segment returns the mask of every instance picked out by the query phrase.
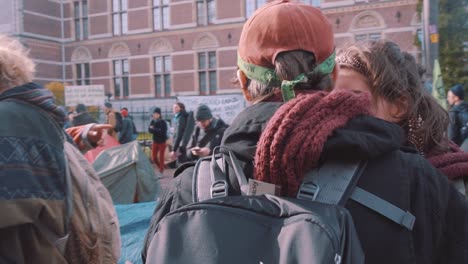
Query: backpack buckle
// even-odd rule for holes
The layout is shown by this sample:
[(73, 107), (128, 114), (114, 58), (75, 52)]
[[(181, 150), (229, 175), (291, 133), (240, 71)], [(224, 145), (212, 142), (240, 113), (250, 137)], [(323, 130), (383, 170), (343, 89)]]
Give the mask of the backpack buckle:
[(224, 180), (218, 180), (213, 183), (210, 188), (211, 198), (226, 197), (228, 193), (228, 186), (226, 181)]
[(306, 200), (313, 201), (315, 200), (319, 192), (320, 188), (316, 183), (310, 182), (305, 182), (303, 183), (302, 183), (299, 189), (297, 194), (297, 198), (300, 199)]

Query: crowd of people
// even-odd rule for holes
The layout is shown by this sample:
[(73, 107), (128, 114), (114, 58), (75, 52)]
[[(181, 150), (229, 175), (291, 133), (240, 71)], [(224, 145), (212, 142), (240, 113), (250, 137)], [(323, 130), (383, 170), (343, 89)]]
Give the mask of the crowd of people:
[[(242, 164), (242, 170), (249, 178), (280, 186), (281, 196), (295, 198), (306, 173), (330, 161), (347, 162), (355, 159), (368, 161), (356, 185), (410, 213), (416, 218), (411, 230), (405, 229), (353, 201), (346, 202), (344, 206), (351, 214), (367, 263), (467, 263), (468, 259), (468, 146), (468, 103), (464, 102), (464, 86), (458, 84), (450, 88), (447, 95), (450, 111), (443, 109), (423, 86), (417, 63), (412, 55), (404, 51), (396, 44), (386, 40), (361, 42), (348, 45), (339, 50), (335, 48), (333, 30), (328, 20), (318, 8), (289, 1), (273, 1), (256, 11), (244, 25), (238, 47), (237, 85), (249, 104), (229, 125), (214, 114), (208, 105), (197, 105), (195, 111), (187, 111), (184, 103), (178, 102), (173, 105), (174, 117), (170, 123), (165, 120), (159, 107), (155, 106), (146, 130), (152, 135), (151, 159), (161, 174), (167, 166), (166, 152), (179, 169), (172, 183), (158, 202), (146, 235), (142, 256), (144, 263), (153, 263), (147, 257), (151, 241), (161, 222), (168, 214), (193, 202), (193, 165), (199, 159), (213, 155), (216, 147), (221, 146), (231, 150)], [(107, 134), (122, 145), (137, 139), (137, 131), (127, 108), (115, 110), (110, 102), (104, 102), (105, 124), (99, 124), (84, 104), (78, 104), (72, 112), (65, 112), (55, 105), (52, 93), (34, 82), (34, 64), (21, 44), (12, 38), (0, 35), (0, 203), (0, 208), (4, 215), (0, 221), (0, 263), (118, 263), (121, 245), (116, 214), (109, 195), (93, 168), (83, 158), (83, 153), (104, 143), (103, 137)], [(90, 214), (87, 207), (99, 209)], [(106, 219), (105, 224), (95, 219)], [(86, 202), (93, 195), (91, 204)]]

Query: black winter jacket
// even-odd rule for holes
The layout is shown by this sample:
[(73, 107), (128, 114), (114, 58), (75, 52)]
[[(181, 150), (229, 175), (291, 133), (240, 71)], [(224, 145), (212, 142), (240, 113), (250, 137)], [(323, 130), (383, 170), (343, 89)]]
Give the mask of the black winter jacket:
[[(346, 207), (353, 217), (366, 257), (366, 263), (378, 264), (413, 263), (425, 264), (436, 263), (468, 263), (468, 205), (464, 197), (460, 195), (446, 179), (421, 156), (411, 149), (403, 148), (404, 136), (402, 129), (398, 126), (381, 120), (366, 116), (360, 116), (348, 122), (346, 126), (335, 130), (324, 146), (320, 160), (360, 158), (368, 160), (368, 164), (357, 185), (362, 188), (392, 203), (402, 209), (411, 212), (416, 218), (413, 231), (409, 231), (378, 214), (351, 200), (347, 202)], [(245, 162), (244, 172), (248, 175), (252, 175), (252, 162), (255, 154), (257, 142), (268, 121), (279, 106), (279, 103), (260, 103), (243, 109), (225, 133), (222, 145), (232, 149), (239, 159)], [(147, 235), (142, 255), (144, 260), (146, 254), (146, 250), (153, 235), (157, 224), (166, 214), (184, 205), (192, 203), (192, 166), (181, 173), (174, 181), (172, 187), (167, 189), (156, 209)]]
[(90, 112), (83, 112), (74, 116), (72, 122), (72, 126), (78, 126), (85, 125), (93, 123), (97, 123), (97, 121), (88, 113)]
[(164, 120), (160, 119), (154, 120), (156, 119), (153, 119), (150, 124), (148, 128), (148, 132), (152, 134), (153, 136), (152, 138), (154, 143), (165, 143), (167, 139), (167, 128), (168, 130), (167, 124)]
[(222, 137), (223, 137), (224, 133), (228, 126), (222, 119), (213, 118), (213, 119), (209, 127), (202, 134), (202, 129), (197, 126), (194, 131), (192, 135), (191, 140), (188, 145), (187, 152), (188, 157), (193, 160), (197, 159), (197, 157), (192, 155), (190, 149), (194, 147), (206, 147), (210, 149), (210, 153), (211, 155), (213, 150), (216, 146), (220, 146)]
[(449, 139), (456, 143), (456, 144), (460, 146), (464, 141), (465, 139), (461, 132), (461, 128), (465, 125), (462, 122), (461, 113), (468, 112), (468, 104), (467, 102), (463, 102), (459, 104), (452, 107), (449, 112), (449, 119), (450, 121), (448, 129), (448, 133)]
[[(173, 151), (175, 152), (179, 151), (179, 147), (182, 147), (182, 151), (185, 151), (186, 145), (187, 143), (184, 144), (184, 135), (187, 135), (186, 130), (188, 129), (187, 125), (189, 122), (188, 123), (189, 114), (185, 111), (181, 111), (176, 118), (175, 121), (173, 140)], [(191, 131), (190, 134), (192, 133)]]
[(132, 141), (133, 133), (133, 125), (132, 120), (128, 117), (124, 117), (122, 121), (123, 121), (122, 125), (122, 129), (119, 133), (119, 137), (118, 135), (120, 145), (121, 144), (125, 144)]

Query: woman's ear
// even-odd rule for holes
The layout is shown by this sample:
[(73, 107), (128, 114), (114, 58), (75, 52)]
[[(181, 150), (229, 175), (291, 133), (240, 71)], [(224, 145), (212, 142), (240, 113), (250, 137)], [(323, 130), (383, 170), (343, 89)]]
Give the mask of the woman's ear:
[(389, 112), (391, 116), (399, 121), (400, 121), (404, 118), (408, 111), (409, 106), (408, 104), (408, 100), (405, 96), (401, 96), (397, 101), (396, 103), (390, 103), (390, 107)]
[(244, 73), (242, 71), (238, 70), (237, 71), (237, 78), (239, 82), (241, 89), (245, 99), (249, 102), (252, 102), (253, 100), (253, 99), (248, 88), (248, 79)]

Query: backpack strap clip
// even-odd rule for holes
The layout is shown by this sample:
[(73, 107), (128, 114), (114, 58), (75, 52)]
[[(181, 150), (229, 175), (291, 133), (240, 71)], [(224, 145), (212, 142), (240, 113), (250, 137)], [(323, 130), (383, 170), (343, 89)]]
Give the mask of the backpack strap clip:
[(224, 180), (218, 180), (214, 182), (213, 182), (210, 188), (211, 197), (214, 198), (222, 197), (226, 197), (228, 193), (228, 185), (226, 181)]
[(319, 185), (313, 182), (303, 182), (300, 187), (297, 194), (297, 198), (300, 199), (312, 201), (316, 200), (318, 194), (320, 190), (320, 189)]

